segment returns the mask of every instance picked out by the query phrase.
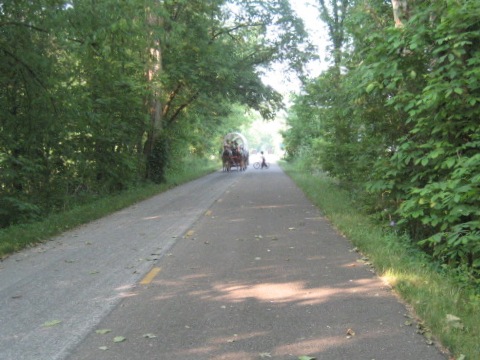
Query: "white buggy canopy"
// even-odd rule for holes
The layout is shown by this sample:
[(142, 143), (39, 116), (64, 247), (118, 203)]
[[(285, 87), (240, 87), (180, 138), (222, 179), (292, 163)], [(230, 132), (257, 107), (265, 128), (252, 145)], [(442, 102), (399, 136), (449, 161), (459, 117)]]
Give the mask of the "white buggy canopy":
[(224, 138), (224, 146), (228, 146), (230, 147), (234, 144), (235, 144), (241, 147), (246, 150), (248, 150), (248, 143), (246, 139), (241, 133), (234, 132), (227, 134)]

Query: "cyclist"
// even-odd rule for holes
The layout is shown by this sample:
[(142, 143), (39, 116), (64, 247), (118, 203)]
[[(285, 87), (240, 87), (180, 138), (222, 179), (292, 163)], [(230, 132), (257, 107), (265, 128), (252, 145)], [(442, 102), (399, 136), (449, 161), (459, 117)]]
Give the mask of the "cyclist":
[(261, 169), (265, 168), (263, 167), (268, 168), (268, 166), (266, 162), (265, 155), (264, 157), (264, 153), (265, 152), (261, 151), (261, 159), (262, 157)]

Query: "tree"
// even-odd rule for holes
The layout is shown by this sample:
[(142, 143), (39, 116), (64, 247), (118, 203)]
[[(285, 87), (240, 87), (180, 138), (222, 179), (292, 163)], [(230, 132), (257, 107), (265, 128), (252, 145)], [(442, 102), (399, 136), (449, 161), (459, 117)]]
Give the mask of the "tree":
[[(229, 3), (222, 1), (205, 2), (201, 1), (165, 2), (161, 23), (163, 24), (162, 39), (159, 43), (162, 63), (157, 69), (163, 69), (154, 80), (162, 93), (160, 115), (162, 124), (151, 128), (148, 139), (155, 139), (151, 131), (165, 132), (164, 140), (170, 138), (169, 132), (192, 118), (187, 112), (210, 108), (210, 118), (215, 118), (224, 111), (226, 102), (243, 104), (260, 112), (265, 119), (272, 118), (282, 104), (282, 97), (271, 88), (263, 84), (260, 78), (260, 67), (265, 66), (274, 61), (289, 60), (296, 68), (300, 67), (303, 52), (298, 48), (305, 35), (300, 21), (294, 17), (287, 0), (277, 0), (267, 2), (245, 1)], [(275, 27), (275, 37), (271, 36), (271, 27)]]
[(71, 133), (67, 141), (75, 151), (70, 156), (77, 169), (74, 186), (86, 187), (102, 193), (119, 191), (139, 181), (143, 159), (138, 157), (143, 145), (143, 135), (146, 124), (146, 113), (143, 102), (146, 90), (144, 51), (147, 47), (146, 27), (143, 10), (137, 2), (125, 2), (119, 5), (117, 1), (87, 1), (79, 0), (74, 2), (64, 12), (66, 38), (63, 44), (66, 53), (64, 65), (70, 72), (69, 86), (63, 88), (75, 97), (69, 106), (76, 115), (70, 129)]
[[(479, 40), (479, 29), (478, 20), (473, 14), (480, 9), (480, 5), (472, 1), (461, 3), (450, 1), (445, 4), (438, 4), (434, 7), (416, 8), (416, 14), (404, 27), (407, 48), (414, 53), (431, 54), (423, 77), (427, 80), (421, 91), (394, 100), (394, 105), (408, 112), (411, 129), (403, 138), (400, 145), (392, 157), (386, 174), (382, 178), (388, 181), (390, 192), (402, 200), (396, 213), (415, 239), (438, 259), (456, 267), (465, 267), (478, 276), (480, 272), (480, 238), (478, 173), (480, 169), (479, 156), (480, 145), (477, 121), (479, 114), (477, 103), (480, 95), (478, 64), (480, 60), (480, 53), (475, 45)], [(420, 29), (412, 24), (419, 21), (426, 25)]]
[[(301, 152), (308, 155), (308, 161), (313, 167), (321, 162), (324, 170), (344, 180), (351, 178), (352, 170), (352, 145), (357, 138), (353, 115), (353, 109), (348, 100), (350, 96), (347, 78), (340, 68), (348, 64), (343, 57), (347, 40), (347, 23), (352, 1), (332, 1), (328, 3), (323, 0), (319, 0), (319, 14), (321, 19), (325, 21), (332, 46), (331, 51), (333, 63), (330, 69), (317, 78), (304, 84), (305, 95), (298, 98), (297, 105), (293, 109), (296, 114), (290, 120), (295, 119), (295, 124), (286, 134), (286, 145), (290, 154)], [(302, 133), (307, 135), (302, 139)], [(296, 126), (299, 130), (293, 130)]]
[(62, 1), (41, 2), (21, 1), (4, 1), (1, 6), (0, 16), (0, 106), (2, 113), (0, 120), (0, 165), (2, 194), (0, 198), (0, 226), (8, 225), (20, 219), (39, 216), (45, 208), (56, 205), (56, 200), (52, 193), (53, 188), (58, 185), (53, 176), (61, 167), (61, 160), (55, 149), (64, 132), (60, 123), (53, 120), (60, 114), (60, 103), (55, 97), (57, 83), (53, 80), (58, 61), (57, 57), (59, 53), (55, 47), (57, 43), (54, 34), (50, 32), (50, 28), (56, 28), (59, 18), (52, 10), (62, 6)]
[[(478, 195), (479, 151), (477, 118), (479, 93), (478, 50), (474, 44), (478, 43), (479, 26), (477, 16), (480, 4), (474, 1), (418, 2), (394, 1), (390, 4), (379, 0), (370, 2), (356, 1), (344, 23), (349, 45), (344, 53), (342, 72), (331, 81), (332, 69), (315, 80), (316, 86), (305, 86), (306, 94), (302, 97), (316, 101), (296, 101), (302, 108), (294, 108), (297, 118), (308, 114), (303, 104), (315, 104), (309, 111), (318, 115), (320, 130), (316, 138), (308, 142), (308, 148), (321, 163), (322, 168), (346, 184), (355, 179), (349, 186), (354, 194), (366, 186), (368, 192), (360, 194), (368, 201), (369, 207), (379, 218), (387, 217), (396, 227), (409, 234), (413, 242), (441, 262), (466, 271), (471, 276), (478, 278), (480, 271), (480, 232)], [(290, 136), (306, 128), (309, 118), (291, 123)]]
[(0, 6), (0, 102), (2, 114), (0, 121), (0, 205), (0, 227), (36, 218), (74, 205), (90, 198), (123, 190), (146, 180), (162, 181), (171, 160), (194, 155), (202, 156), (215, 148), (213, 141), (233, 125), (227, 117), (238, 104), (256, 109), (266, 118), (271, 118), (282, 105), (281, 96), (260, 81), (261, 70), (274, 61), (287, 60), (300, 70), (305, 51), (300, 46), (305, 33), (286, 0), (256, 1), (196, 0), (132, 1), (96, 0), (20, 0), (3, 2)]
[(408, 21), (409, 16), (409, 12), (408, 1), (406, 0), (391, 0), (392, 4), (394, 21), (395, 21), (395, 28), (399, 28), (403, 27), (405, 22)]
[(326, 24), (328, 28), (329, 37), (332, 44), (333, 63), (335, 68), (340, 69), (342, 58), (342, 49), (346, 40), (345, 21), (348, 15), (349, 8), (352, 1), (348, 0), (343, 0), (339, 1), (333, 0), (328, 4), (326, 4), (325, 0), (318, 0), (320, 7), (320, 17)]

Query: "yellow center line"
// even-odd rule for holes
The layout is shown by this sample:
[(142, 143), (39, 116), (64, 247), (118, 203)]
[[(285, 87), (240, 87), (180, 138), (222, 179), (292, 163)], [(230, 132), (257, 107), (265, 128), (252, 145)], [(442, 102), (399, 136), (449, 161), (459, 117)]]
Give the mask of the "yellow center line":
[(140, 284), (143, 285), (147, 285), (151, 283), (156, 276), (160, 273), (161, 269), (160, 267), (155, 267), (141, 280)]

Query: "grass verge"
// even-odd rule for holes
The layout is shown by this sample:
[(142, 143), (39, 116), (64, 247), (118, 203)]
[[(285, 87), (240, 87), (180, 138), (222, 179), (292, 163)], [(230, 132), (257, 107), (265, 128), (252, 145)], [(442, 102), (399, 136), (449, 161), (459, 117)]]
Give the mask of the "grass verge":
[[(281, 163), (287, 173), (305, 193), (315, 205), (319, 207), (337, 230), (348, 238), (370, 262), (378, 275), (388, 281), (395, 291), (411, 308), (418, 318), (416, 326), (419, 332), (423, 333), (427, 343), (439, 342), (452, 353), (453, 359), (462, 360), (480, 360), (480, 296), (475, 290), (457, 282), (455, 278), (444, 271), (440, 272), (421, 252), (411, 246), (407, 238), (371, 221), (367, 215), (363, 214), (352, 204), (348, 193), (337, 186), (325, 175), (313, 175), (292, 164)], [(411, 324), (406, 318), (406, 326)]]
[(53, 214), (41, 221), (32, 223), (16, 225), (0, 230), (0, 260), (10, 254), (45, 241), (56, 235), (68, 230), (102, 217), (167, 190), (173, 187), (200, 177), (212, 172), (220, 168), (218, 162), (202, 161), (197, 161), (185, 165), (182, 171), (177, 171), (167, 177), (167, 181), (162, 184), (154, 184), (150, 183), (130, 189), (119, 194), (100, 198), (90, 203), (76, 207), (66, 212)]

